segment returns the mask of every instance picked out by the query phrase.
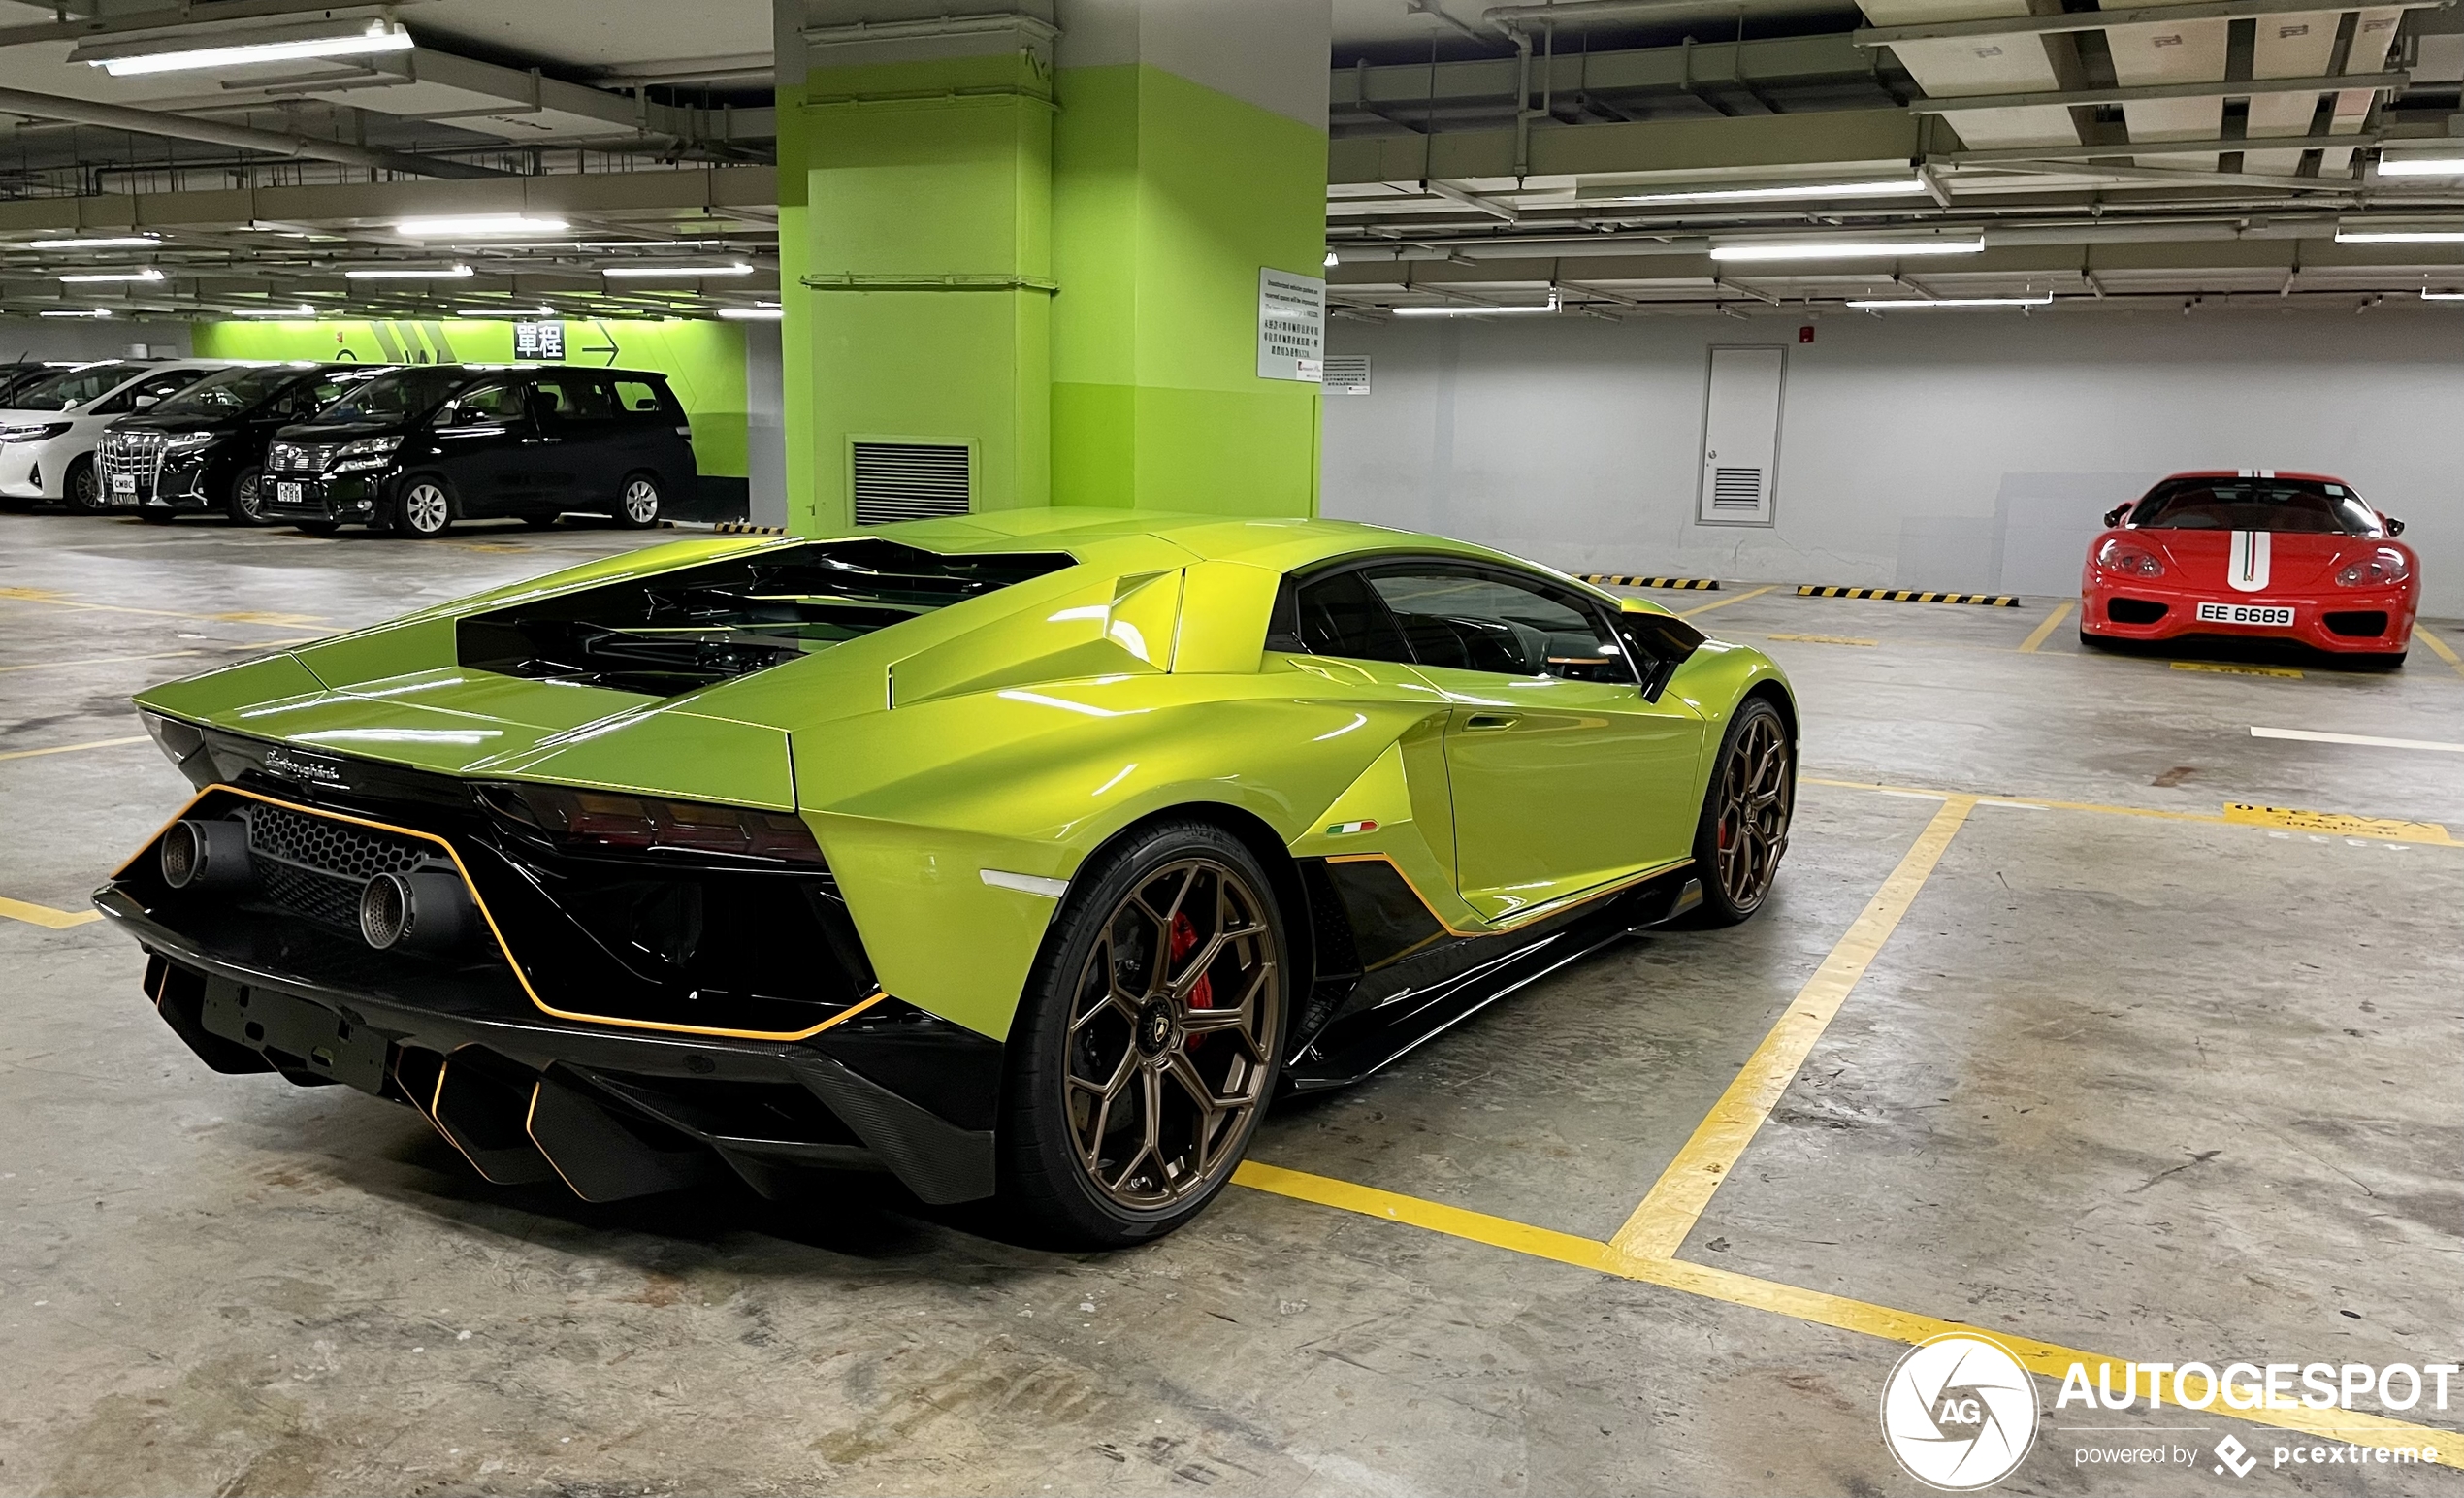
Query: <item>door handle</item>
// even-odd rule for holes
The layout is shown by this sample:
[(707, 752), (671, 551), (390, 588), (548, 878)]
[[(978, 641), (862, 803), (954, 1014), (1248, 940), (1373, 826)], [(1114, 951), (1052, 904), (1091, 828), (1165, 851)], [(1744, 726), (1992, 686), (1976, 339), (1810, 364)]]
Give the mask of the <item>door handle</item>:
[(1519, 715), (1508, 713), (1480, 713), (1470, 716), (1466, 721), (1466, 730), (1475, 732), (1495, 731), (1509, 728), (1519, 720)]

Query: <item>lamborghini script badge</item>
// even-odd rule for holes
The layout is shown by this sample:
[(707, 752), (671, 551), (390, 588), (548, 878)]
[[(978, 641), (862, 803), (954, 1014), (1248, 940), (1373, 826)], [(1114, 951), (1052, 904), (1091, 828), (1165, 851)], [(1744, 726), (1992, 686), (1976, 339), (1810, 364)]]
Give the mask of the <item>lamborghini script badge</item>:
[(340, 785), (344, 781), (340, 765), (333, 762), (298, 756), (281, 749), (273, 749), (266, 754), (263, 764), (268, 773), (301, 781), (329, 785)]

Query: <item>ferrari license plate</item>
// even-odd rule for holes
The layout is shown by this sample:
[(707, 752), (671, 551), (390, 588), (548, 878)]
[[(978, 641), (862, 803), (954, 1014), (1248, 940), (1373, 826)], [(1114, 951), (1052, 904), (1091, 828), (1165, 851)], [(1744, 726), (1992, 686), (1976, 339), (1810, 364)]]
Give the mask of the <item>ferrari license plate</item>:
[(2198, 604), (2196, 617), (2199, 622), (2266, 627), (2290, 627), (2294, 622), (2294, 610), (2291, 606), (2248, 604), (2203, 602)]
[(298, 504), (304, 502), (304, 485), (298, 482), (282, 481), (275, 485), (276, 502), (284, 504)]

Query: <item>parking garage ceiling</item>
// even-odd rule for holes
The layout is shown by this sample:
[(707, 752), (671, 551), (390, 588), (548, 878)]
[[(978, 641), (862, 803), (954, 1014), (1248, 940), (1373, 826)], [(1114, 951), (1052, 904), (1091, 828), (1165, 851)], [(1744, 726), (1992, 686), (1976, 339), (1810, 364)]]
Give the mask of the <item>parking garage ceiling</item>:
[[(1480, 7), (1464, 0), (1336, 0), (1330, 96), (1329, 281), (1339, 313), (1381, 319), (1401, 308), (1556, 307), (1605, 316), (1835, 307), (1852, 300), (1990, 299), (2063, 308), (2267, 298), (2351, 302), (2464, 290), (2464, 175), (2436, 176), (2436, 161), (2464, 159), (2455, 125), (2464, 16), (2442, 0), (2307, 10), (2311, 0), (2201, 0), (2132, 6), (2067, 0), (1589, 0)], [(380, 316), (548, 309), (567, 316), (701, 315), (778, 302), (770, 9), (757, 0), (697, 5), (612, 0), (577, 7), (438, 0), (346, 8), (277, 0), (84, 0), (58, 8), (0, 3), (0, 310)], [(523, 225), (416, 225), (412, 220), (528, 219)]]

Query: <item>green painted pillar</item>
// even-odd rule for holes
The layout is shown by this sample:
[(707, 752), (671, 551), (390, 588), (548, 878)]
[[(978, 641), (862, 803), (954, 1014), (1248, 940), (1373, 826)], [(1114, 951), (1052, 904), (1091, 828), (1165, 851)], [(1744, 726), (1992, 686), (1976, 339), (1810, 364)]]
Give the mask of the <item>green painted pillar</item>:
[[(1322, 276), (1329, 0), (1060, 0), (955, 16), (942, 0), (778, 0), (783, 345), (790, 526), (818, 535), (855, 526), (858, 453), (964, 450), (971, 509), (1067, 504), (1249, 514), (1313, 514), (1316, 502), (1318, 386), (1292, 357), (1290, 305)], [(1263, 273), (1277, 284), (1276, 358), (1261, 358)]]

